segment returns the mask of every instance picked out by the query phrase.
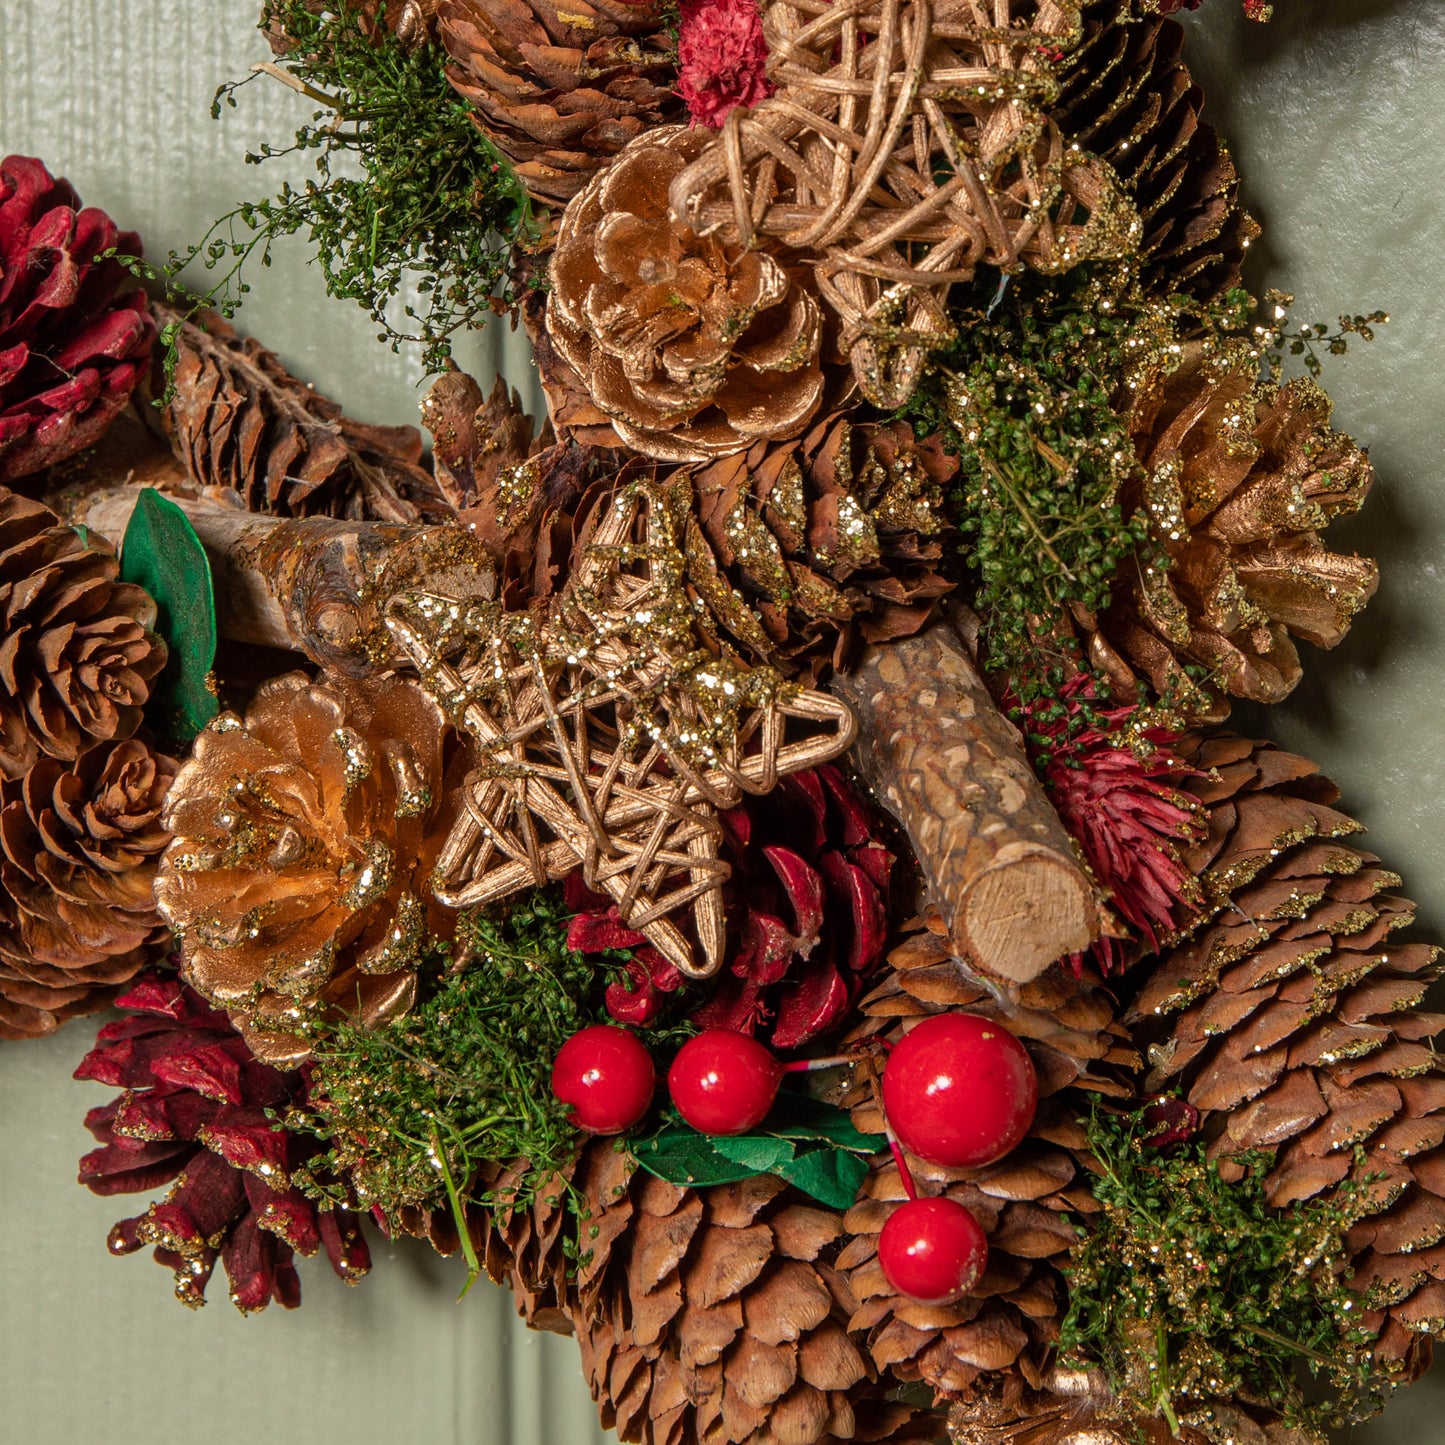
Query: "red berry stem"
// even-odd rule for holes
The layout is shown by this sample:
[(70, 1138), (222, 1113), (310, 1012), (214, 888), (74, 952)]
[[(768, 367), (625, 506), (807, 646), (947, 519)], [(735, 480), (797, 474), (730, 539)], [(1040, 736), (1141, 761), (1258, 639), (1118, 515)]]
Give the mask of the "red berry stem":
[(885, 1122), (885, 1131), (890, 1151), (899, 1170), (906, 1196), (910, 1201), (919, 1198), (913, 1176), (902, 1149), (890, 1126)]

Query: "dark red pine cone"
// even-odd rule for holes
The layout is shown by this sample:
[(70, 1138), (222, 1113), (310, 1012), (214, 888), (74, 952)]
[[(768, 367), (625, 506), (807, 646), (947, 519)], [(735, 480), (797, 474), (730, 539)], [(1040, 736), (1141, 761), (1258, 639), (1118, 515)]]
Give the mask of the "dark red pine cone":
[[(894, 857), (880, 840), (874, 817), (837, 768), (828, 766), (785, 778), (774, 792), (723, 814), (725, 859), (733, 869), (726, 891), (728, 923), (727, 962), (690, 1018), (700, 1026), (761, 1034), (778, 1050), (795, 1050), (841, 1023), (863, 982), (883, 961), (887, 927), (887, 895)], [(578, 873), (567, 881), (568, 901), (579, 910), (569, 929), (568, 945), (584, 953), (630, 948), (627, 982), (610, 985), (606, 995), (607, 1010), (620, 1022), (639, 1025), (652, 1021), (685, 980), (643, 937), (620, 922), (615, 906), (585, 888)]]
[(113, 247), (122, 254), (139, 255), (141, 242), (133, 233), (122, 233), (100, 209), (84, 208), (69, 182), (53, 178), (39, 160), (12, 155), (0, 162), (0, 482), (8, 483), (53, 464), (98, 440), (144, 375), (156, 331), (142, 291), (126, 287), (128, 274), (118, 261), (96, 259)]
[(226, 1270), (232, 1302), (245, 1313), (263, 1309), (273, 1299), (288, 1310), (300, 1304), (300, 1285), (292, 1254), (310, 1256), (324, 1248), (335, 1274), (352, 1284), (371, 1268), (358, 1216), (344, 1209), (322, 1210), (290, 1184), (290, 1174), (318, 1151), (318, 1145), (277, 1125), (266, 1114), (302, 1101), (305, 1090), (300, 1073), (279, 1071), (256, 1061), (223, 1013), (210, 1009), (193, 990), (172, 977), (147, 972), (117, 1003), (131, 1015), (104, 1027), (74, 1076), (125, 1089), (121, 1098), (87, 1113), (86, 1126), (103, 1145), (80, 1160), (79, 1181), (98, 1195), (137, 1193), (174, 1181), (165, 1199), (114, 1226), (107, 1242), (113, 1254), (128, 1254), (154, 1244), (156, 1260), (175, 1271), (177, 1297), (198, 1308), (218, 1257)]

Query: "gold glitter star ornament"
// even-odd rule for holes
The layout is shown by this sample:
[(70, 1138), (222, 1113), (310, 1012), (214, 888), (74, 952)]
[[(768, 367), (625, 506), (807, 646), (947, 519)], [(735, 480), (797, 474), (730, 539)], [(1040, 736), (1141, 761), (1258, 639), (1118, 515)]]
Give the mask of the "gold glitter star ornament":
[(845, 752), (856, 732), (851, 711), (829, 695), (789, 685), (769, 669), (748, 669), (729, 654), (700, 645), (700, 613), (685, 584), (685, 489), (642, 482), (623, 486), (599, 524), (564, 595), (543, 619), (414, 592), (393, 597), (386, 616), (393, 635), (442, 706), (479, 746), (482, 761), (463, 786), (463, 809), (438, 860), (436, 896), (451, 907), (478, 906), (581, 870), (588, 885), (611, 896), (621, 917), (689, 977), (708, 977), (721, 966), (724, 928), (718, 810), (736, 806), (745, 793), (766, 794), (788, 773), (817, 766)]

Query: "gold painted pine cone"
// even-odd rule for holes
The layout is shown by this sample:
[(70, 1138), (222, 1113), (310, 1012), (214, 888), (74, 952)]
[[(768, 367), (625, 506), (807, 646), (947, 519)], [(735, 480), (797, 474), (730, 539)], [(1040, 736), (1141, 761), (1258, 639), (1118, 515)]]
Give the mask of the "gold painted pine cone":
[[(1295, 638), (1328, 648), (1340, 642), (1354, 615), (1375, 592), (1378, 570), (1370, 559), (1330, 552), (1318, 535), (1334, 517), (1358, 509), (1374, 478), (1367, 457), (1352, 439), (1329, 428), (1330, 400), (1312, 380), (1298, 379), (1279, 387), (1257, 380), (1258, 359), (1246, 342), (1213, 350), (1194, 342), (1185, 347), (1177, 367), (1142, 387), (1129, 423), (1145, 476), (1121, 499), (1126, 510), (1147, 509), (1152, 540), (1170, 556), (1169, 569), (1130, 564), (1117, 579), (1110, 607), (1098, 616), (1075, 609), (1093, 663), (1110, 678), (1118, 695), (1132, 697), (1139, 674), (1182, 711), (1213, 722), (1227, 716), (1231, 696), (1271, 704), (1290, 694), (1302, 674)], [(1183, 671), (1188, 663), (1204, 666), (1210, 679), (1201, 689)]]
[(449, 827), (442, 757), (444, 724), (438, 707), (419, 686), (396, 677), (332, 686), (293, 672), (262, 685), (244, 718), (224, 712), (200, 734), (173, 787), (165, 818), (176, 837), (162, 864), (156, 895), (181, 944), (183, 975), (197, 990), (228, 1011), (257, 1057), (276, 1066), (295, 1066), (309, 1051), (298, 1031), (309, 1011), (326, 1005), (370, 1024), (405, 1013), (414, 998), (419, 952), (449, 920), (430, 900), (427, 877)]
[(167, 932), (153, 893), (157, 864), (171, 836), (161, 822), (161, 810), (178, 765), (138, 738), (95, 745), (70, 764), (42, 756), (23, 778), (0, 783), (0, 1038), (22, 1038), (52, 1032), (64, 1018), (105, 1007), (114, 990), (144, 967)]
[(545, 324), (552, 342), (626, 445), (660, 461), (696, 462), (742, 450), (756, 441), (786, 438), (800, 432), (818, 408), (824, 382), (820, 362), (821, 317), (815, 299), (774, 256), (695, 234), (669, 217), (667, 193), (671, 182), (708, 143), (705, 132), (665, 126), (641, 136), (569, 203), (558, 231)]
[(1259, 1148), (1275, 1156), (1265, 1184), (1269, 1200), (1280, 1207), (1312, 1198), (1362, 1175), (1383, 1175), (1369, 1186), (1370, 1210), (1349, 1235), (1356, 1288), (1379, 1287), (1384, 1297), (1360, 1322), (1378, 1333), (1376, 1354), (1414, 1376), (1430, 1363), (1430, 1333), (1445, 1330), (1445, 1085), (1434, 1041), (1445, 1019), (1416, 1007), (1439, 970), (1434, 947), (1393, 938), (1414, 916), (1414, 904), (1389, 892), (1400, 880), (1351, 841), (1361, 825), (1334, 808), (1338, 791), (1311, 763), (1270, 745), (1221, 734), (1194, 741), (1181, 755), (1208, 774), (1188, 785), (1208, 808), (1208, 836), (1182, 851), (1212, 901), (1206, 920), (1141, 974), (1127, 1018), (1149, 1055), (1146, 1089), (1177, 1088), (1200, 1111), (1216, 1157)]
[(632, 140), (654, 127), (683, 119), (685, 107), (673, 88), (676, 61), (664, 6), (655, 0), (580, 0), (561, 6), (549, 0), (440, 0), (437, 17), (440, 39), (452, 62), (447, 71), (452, 86), (474, 106), (473, 122), (513, 165), (518, 179), (534, 199), (549, 205), (564, 205)]
[[(762, 443), (698, 469), (692, 476), (699, 535), (692, 541), (690, 575), (718, 621), (749, 653), (789, 674), (815, 676), (828, 665), (844, 666), (862, 645), (911, 635), (927, 623), (937, 598), (953, 589), (943, 570), (948, 528), (935, 504), (958, 467), (935, 438), (919, 443), (907, 422), (854, 424), (847, 413), (832, 413), (816, 423), (796, 442)], [(706, 573), (716, 568), (718, 584), (705, 588)]]
[(93, 743), (130, 737), (139, 727), (152, 682), (166, 662), (166, 646), (152, 631), (156, 618), (155, 602), (136, 585), (120, 582), (117, 559), (107, 545), (94, 535), (85, 541), (43, 505), (0, 488), (0, 778), (19, 778), (41, 753), (71, 762)]
[(1212, 126), (1200, 119), (1204, 96), (1181, 57), (1184, 33), (1177, 21), (1154, 14), (1132, 15), (1115, 0), (1084, 0), (1082, 39), (1059, 69), (1059, 95), (1049, 113), (1067, 138), (1110, 164), (1139, 212), (1142, 228), (1139, 246), (1144, 284), (1155, 294), (1186, 294), (1203, 301), (1215, 300), (1239, 283), (1243, 259), (1260, 229), (1240, 204), (1238, 175), (1228, 151)]
[[(972, 1171), (951, 1170), (909, 1158), (922, 1193), (945, 1193), (973, 1211), (989, 1234), (989, 1267), (976, 1289), (955, 1307), (920, 1305), (892, 1292), (877, 1261), (877, 1239), (891, 1211), (906, 1198), (897, 1166), (881, 1155), (842, 1224), (848, 1239), (835, 1263), (858, 1302), (848, 1329), (868, 1347), (873, 1365), (903, 1381), (922, 1381), (949, 1399), (1020, 1380), (1039, 1390), (1052, 1366), (1051, 1351), (1066, 1309), (1066, 1291), (1059, 1269), (1076, 1237), (1068, 1216), (1097, 1209), (1086, 1175), (1086, 1136), (1077, 1121), (1089, 1095), (1127, 1096), (1127, 1075), (1139, 1062), (1105, 992), (1087, 971), (1079, 981), (1057, 967), (1024, 986), (1018, 1004), (1002, 1005), (958, 968), (937, 914), (919, 920), (890, 953), (891, 974), (863, 1001), (855, 1038), (878, 1032), (896, 1041), (915, 1022), (935, 1013), (963, 1009), (998, 1018), (1027, 1046), (1039, 1079), (1040, 1104), (1028, 1139), (999, 1163)], [(883, 1124), (870, 1090), (860, 1080), (846, 1094), (858, 1128), (877, 1132)]]

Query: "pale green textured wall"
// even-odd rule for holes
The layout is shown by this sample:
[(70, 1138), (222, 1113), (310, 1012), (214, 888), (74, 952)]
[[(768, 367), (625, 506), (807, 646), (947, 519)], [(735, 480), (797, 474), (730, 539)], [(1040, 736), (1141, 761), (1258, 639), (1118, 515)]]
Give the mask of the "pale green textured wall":
[[(1444, 570), (1436, 560), (1445, 523), (1445, 419), (1440, 344), (1445, 318), (1441, 233), (1445, 220), (1445, 7), (1436, 0), (1277, 0), (1281, 19), (1264, 31), (1234, 18), (1235, 0), (1207, 0), (1190, 40), (1267, 232), (1272, 280), (1298, 292), (1307, 318), (1384, 307), (1396, 317), (1379, 341), (1329, 371), (1340, 423), (1370, 442), (1381, 482), (1363, 517), (1339, 532), (1386, 566), (1381, 596), (1343, 650), (1313, 662), (1311, 680), (1270, 721), (1276, 737), (1309, 751), (1343, 780), (1347, 804), (1370, 823), (1374, 842), (1435, 919), (1445, 919), (1445, 850), (1438, 793), (1445, 777)], [(458, 1273), (419, 1248), (378, 1249), (377, 1273), (355, 1291), (303, 1264), (304, 1308), (243, 1321), (218, 1297), (198, 1318), (172, 1302), (165, 1274), (143, 1258), (107, 1260), (103, 1236), (126, 1202), (96, 1200), (73, 1184), (75, 1159), (89, 1143), (79, 1119), (106, 1092), (68, 1079), (92, 1029), (83, 1021), (45, 1043), (0, 1047), (0, 1445), (48, 1445), (94, 1437), (112, 1445), (178, 1445), (203, 1438), (285, 1445), (344, 1439), (359, 1445), (583, 1445), (598, 1437), (571, 1342), (524, 1334), (501, 1293), (482, 1286), (457, 1305)], [(307, 108), (270, 82), (256, 81), (219, 125), (206, 116), (213, 88), (265, 54), (253, 29), (254, 0), (0, 0), (0, 151), (40, 154), (125, 225), (141, 229), (154, 255), (183, 244), (265, 178), (240, 160), (247, 144), (283, 137)], [(284, 251), (238, 321), (277, 349), (290, 366), (370, 421), (414, 420), (418, 369), (378, 347), (360, 310), (327, 301), (298, 247)], [(1361, 1445), (1438, 1445), (1445, 1440), (1445, 1373), (1440, 1370), (1354, 1439)], [(498, 327), (461, 357), (472, 370), (527, 379), (526, 354)]]

